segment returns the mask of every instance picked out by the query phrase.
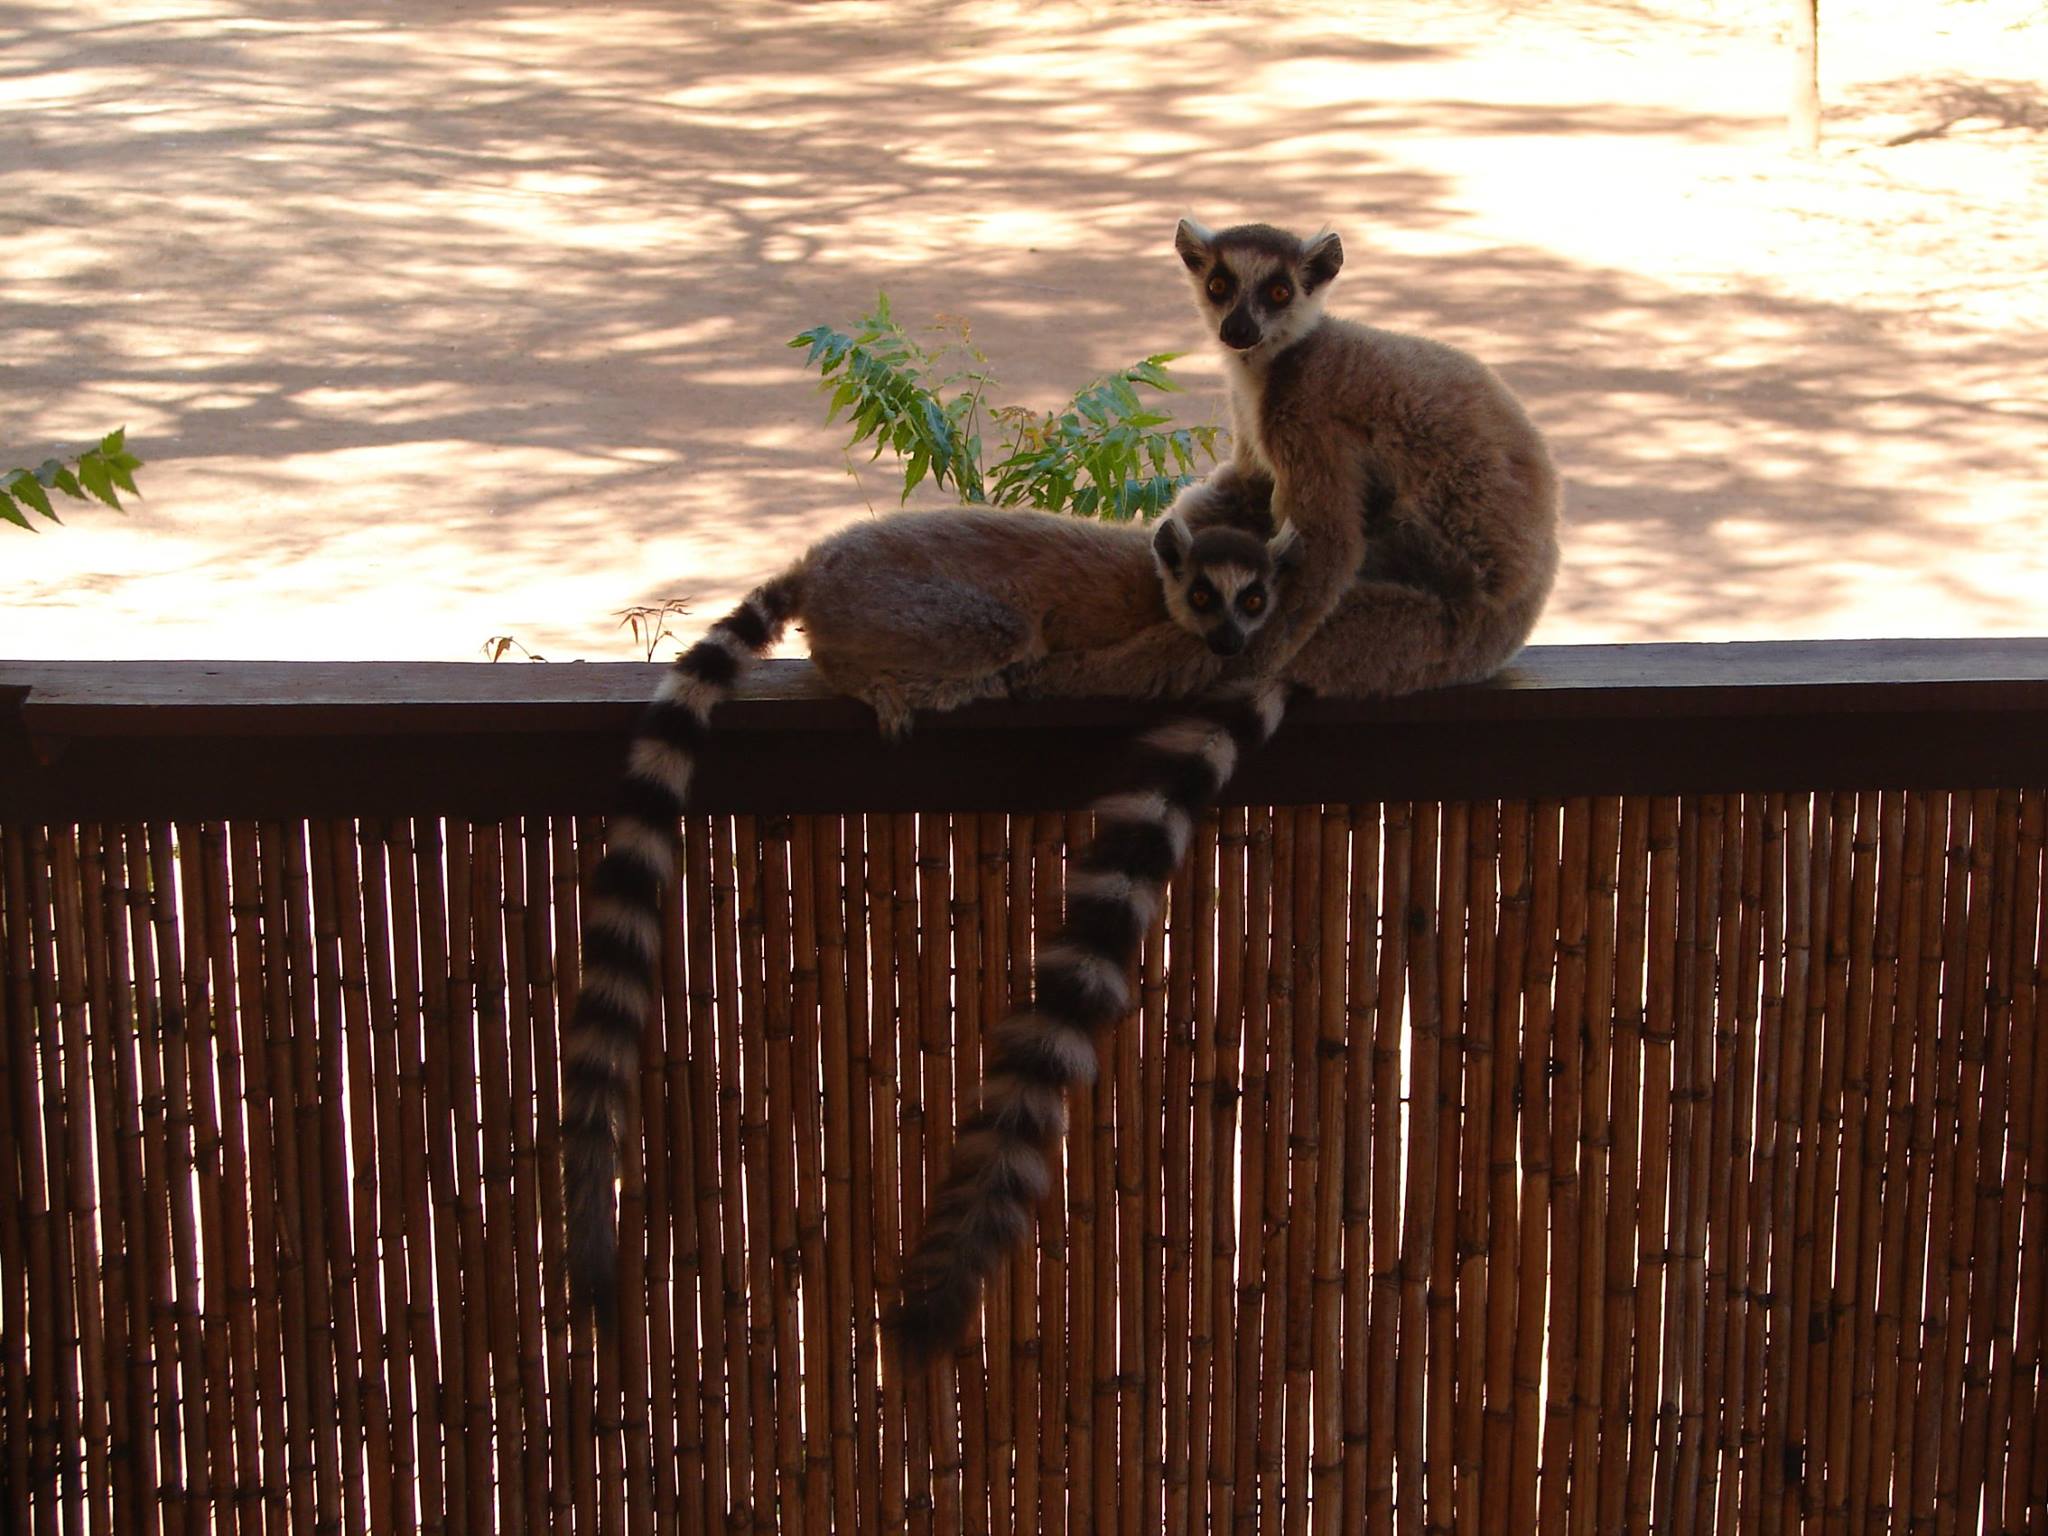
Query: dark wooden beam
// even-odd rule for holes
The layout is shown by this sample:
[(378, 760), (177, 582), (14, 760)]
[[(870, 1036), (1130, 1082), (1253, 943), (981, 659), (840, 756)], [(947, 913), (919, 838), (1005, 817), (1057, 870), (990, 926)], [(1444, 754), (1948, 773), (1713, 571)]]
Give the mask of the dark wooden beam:
[[(1976, 787), (2048, 783), (2048, 639), (1553, 647), (1533, 649), (1488, 684), (1384, 701), (1301, 700), (1280, 736), (1232, 788), (1237, 803), (1870, 787)], [(434, 813), (492, 817), (526, 810), (603, 810), (634, 718), (662, 669), (638, 664), (0, 662), (0, 816), (90, 819)], [(1133, 727), (1171, 707), (1108, 700), (982, 705), (925, 720), (905, 747), (880, 742), (866, 708), (829, 693), (806, 662), (766, 662), (717, 716), (696, 803), (715, 811), (1002, 810), (1074, 807), (1101, 788)]]

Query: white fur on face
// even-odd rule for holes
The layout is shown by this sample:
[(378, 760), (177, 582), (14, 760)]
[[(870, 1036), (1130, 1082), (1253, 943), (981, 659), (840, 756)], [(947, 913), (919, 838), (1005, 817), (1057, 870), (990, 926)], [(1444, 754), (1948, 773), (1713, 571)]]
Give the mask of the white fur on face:
[[(1271, 609), (1270, 600), (1266, 610), (1256, 615), (1242, 614), (1236, 607), (1237, 595), (1248, 585), (1267, 580), (1270, 573), (1231, 561), (1195, 566), (1188, 570), (1184, 581), (1167, 580), (1164, 586), (1163, 594), (1170, 618), (1179, 626), (1197, 636), (1205, 636), (1223, 621), (1235, 623), (1247, 634), (1256, 632)], [(1218, 601), (1204, 611), (1197, 611), (1188, 602), (1187, 593), (1196, 580), (1205, 580), (1217, 591)]]
[(1226, 349), (1246, 360), (1265, 359), (1293, 344), (1320, 322), (1327, 284), (1312, 293), (1304, 292), (1298, 271), (1289, 264), (1260, 250), (1225, 248), (1217, 264), (1232, 275), (1238, 286), (1229, 306), (1219, 306), (1209, 298), (1205, 287), (1211, 272), (1189, 272), (1192, 288), (1213, 334), (1219, 337), (1224, 322), (1242, 301), (1245, 294), (1264, 290), (1276, 279), (1285, 279), (1295, 295), (1287, 307), (1276, 314), (1256, 305), (1253, 312), (1261, 328), (1261, 338), (1251, 349)]

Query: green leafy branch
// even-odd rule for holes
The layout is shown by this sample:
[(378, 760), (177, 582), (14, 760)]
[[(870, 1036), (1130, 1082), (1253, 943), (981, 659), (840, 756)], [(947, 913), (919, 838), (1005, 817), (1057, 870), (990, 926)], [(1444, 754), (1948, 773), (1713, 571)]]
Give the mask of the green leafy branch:
[(95, 499), (120, 512), (119, 491), (140, 495), (132, 474), (143, 462), (125, 449), (125, 428), (107, 434), (99, 444), (67, 459), (49, 458), (35, 469), (15, 468), (0, 475), (0, 520), (35, 532), (24, 506), (61, 525), (50, 494), (54, 491), (79, 501)]
[[(871, 443), (870, 462), (889, 450), (904, 464), (903, 500), (928, 477), (970, 504), (1023, 505), (1115, 520), (1147, 517), (1163, 509), (1196, 472), (1198, 454), (1214, 460), (1218, 427), (1173, 427), (1170, 416), (1147, 408), (1140, 391), (1179, 392), (1167, 369), (1178, 354), (1158, 354), (1095, 381), (1057, 410), (1042, 413), (1019, 406), (983, 406), (995, 373), (964, 323), (957, 324), (958, 339), (928, 348), (895, 322), (885, 292), (852, 334), (820, 324), (788, 343), (807, 352), (804, 365), (817, 368), (830, 399), (827, 421), (848, 417), (853, 430), (848, 449)], [(991, 464), (985, 460), (984, 425), (999, 439), (1000, 454)]]

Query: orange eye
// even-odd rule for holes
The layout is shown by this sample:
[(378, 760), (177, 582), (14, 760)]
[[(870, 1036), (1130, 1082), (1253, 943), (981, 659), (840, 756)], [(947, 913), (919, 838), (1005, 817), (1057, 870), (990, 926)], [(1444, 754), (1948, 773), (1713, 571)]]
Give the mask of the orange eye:
[(1227, 279), (1219, 274), (1211, 277), (1207, 285), (1207, 292), (1211, 297), (1220, 301), (1228, 297), (1230, 290), (1230, 285)]
[(1205, 586), (1196, 586), (1189, 591), (1187, 600), (1190, 607), (1198, 611), (1205, 611), (1213, 605), (1216, 596), (1213, 590)]
[(1268, 292), (1268, 299), (1274, 307), (1283, 307), (1291, 301), (1292, 293), (1291, 287), (1283, 282), (1272, 285)]
[(1266, 601), (1264, 594), (1259, 592), (1250, 592), (1240, 599), (1239, 607), (1247, 614), (1256, 615), (1262, 612)]

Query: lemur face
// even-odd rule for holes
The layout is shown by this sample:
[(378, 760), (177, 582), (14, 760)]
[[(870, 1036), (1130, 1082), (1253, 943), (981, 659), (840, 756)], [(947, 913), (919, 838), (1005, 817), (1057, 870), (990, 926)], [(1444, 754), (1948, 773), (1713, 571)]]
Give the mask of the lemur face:
[(1327, 286), (1341, 267), (1344, 254), (1337, 234), (1326, 231), (1305, 242), (1286, 232), (1264, 225), (1243, 225), (1212, 233), (1194, 220), (1183, 219), (1176, 230), (1175, 247), (1188, 270), (1199, 306), (1225, 348), (1247, 356), (1280, 352), (1311, 329), (1319, 319)]
[(1297, 547), (1294, 530), (1285, 527), (1269, 545), (1243, 530), (1217, 526), (1193, 534), (1177, 516), (1168, 516), (1160, 522), (1153, 541), (1165, 604), (1174, 622), (1205, 641), (1217, 656), (1238, 656), (1269, 618), (1281, 584), (1294, 564)]

